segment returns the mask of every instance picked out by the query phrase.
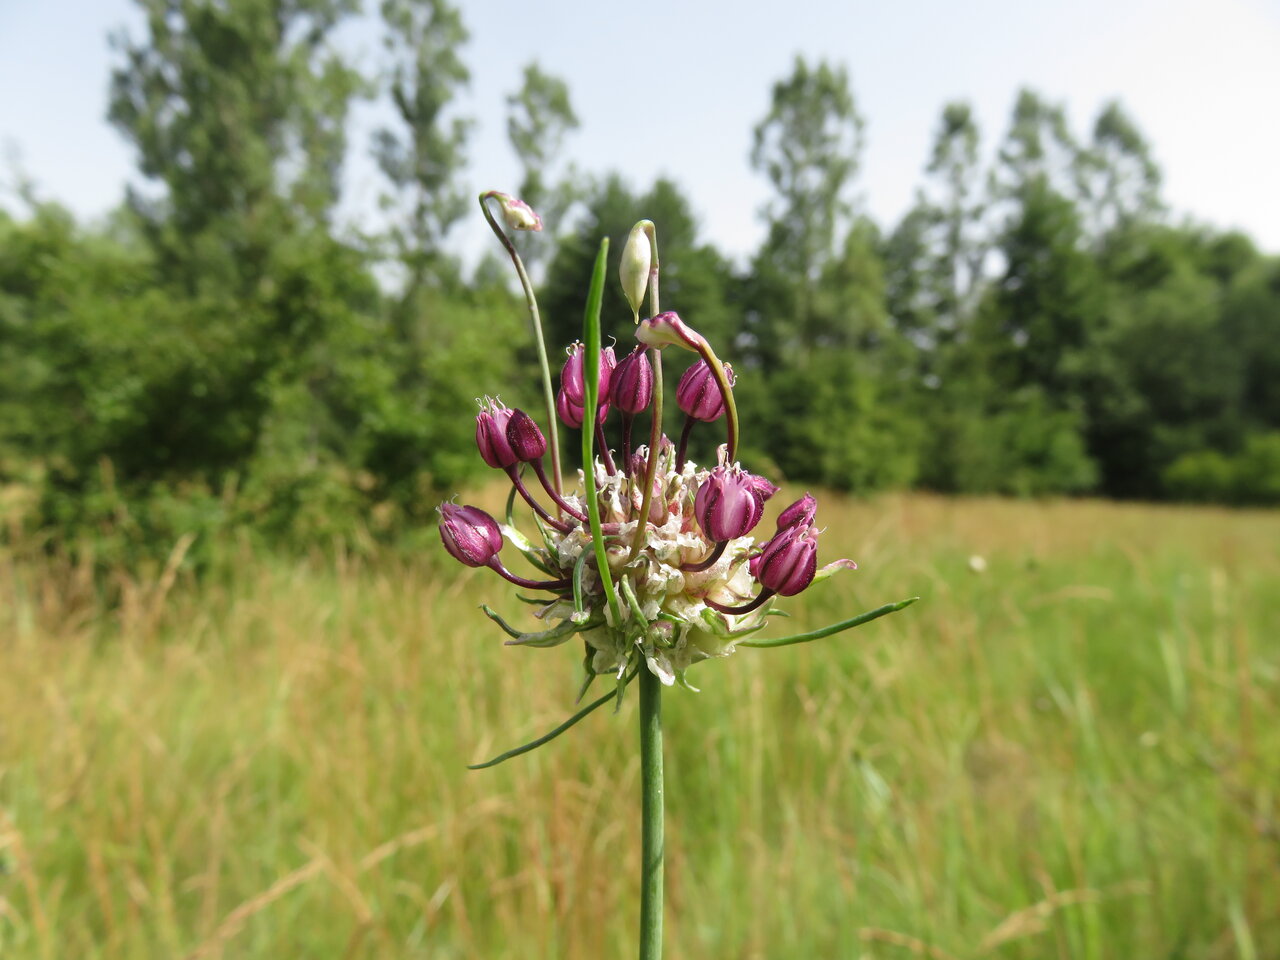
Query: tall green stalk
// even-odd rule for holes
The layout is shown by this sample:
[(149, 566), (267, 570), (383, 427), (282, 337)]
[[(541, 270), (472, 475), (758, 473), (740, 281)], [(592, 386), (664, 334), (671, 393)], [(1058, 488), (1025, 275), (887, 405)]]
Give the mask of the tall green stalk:
[(492, 214), (487, 201), (493, 195), (493, 191), (480, 195), (480, 204), (486, 219), (506, 250), (515, 267), (522, 286), (530, 316), (541, 371), (546, 415), (546, 428), (549, 442), (552, 472), (552, 483), (557, 496), (562, 495), (562, 471), (559, 444), (559, 433), (551, 375), (537, 301), (530, 279), (515, 246)]
[(660, 960), (662, 953), (663, 926), (664, 839), (663, 739), (661, 717), (661, 681), (642, 663), (639, 673), (639, 701), (642, 801), (641, 888), (639, 960)]

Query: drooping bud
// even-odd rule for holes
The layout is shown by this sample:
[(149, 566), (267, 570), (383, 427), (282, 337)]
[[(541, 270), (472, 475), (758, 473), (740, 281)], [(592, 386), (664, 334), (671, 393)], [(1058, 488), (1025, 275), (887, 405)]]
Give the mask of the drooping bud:
[(676, 312), (667, 311), (641, 322), (636, 332), (637, 340), (646, 345), (659, 348), (669, 345), (676, 345), (700, 353), (707, 345), (705, 338), (682, 321)]
[(759, 522), (763, 512), (763, 501), (757, 492), (750, 476), (736, 469), (717, 467), (701, 485), (695, 497), (694, 513), (706, 536), (715, 543), (744, 536)]
[(451, 503), (444, 503), (438, 509), (440, 520), (439, 530), (442, 542), (449, 554), (463, 564), (473, 567), (486, 566), (499, 552), (503, 544), (501, 529), (493, 517), (478, 507), (468, 505), (460, 507)]
[[(571, 403), (580, 408), (585, 406), (586, 397), (585, 374), (585, 346), (577, 341), (570, 348), (569, 355), (562, 369), (561, 378), (561, 388)], [(613, 348), (607, 347), (600, 351), (598, 399), (602, 403), (607, 402), (612, 375), (617, 363)]]
[(626, 413), (635, 415), (647, 408), (652, 400), (654, 380), (654, 372), (651, 364), (644, 352), (638, 348), (619, 360), (611, 378), (610, 399), (612, 404)]
[(530, 462), (538, 460), (546, 453), (547, 442), (535, 420), (522, 410), (513, 409), (507, 426), (506, 437), (512, 451), (517, 459), (522, 462)]
[(816, 515), (817, 501), (810, 493), (806, 493), (803, 497), (784, 509), (777, 518), (777, 529), (779, 533), (790, 527), (807, 527), (811, 526)]
[(652, 249), (646, 228), (653, 225), (648, 221), (640, 221), (632, 228), (622, 252), (619, 274), (624, 294), (633, 311), (633, 316), (638, 320), (640, 308), (647, 289), (652, 262)]
[[(699, 360), (686, 370), (679, 383), (677, 390), (677, 402), (681, 410), (689, 416), (703, 422), (712, 422), (724, 415), (725, 409), (724, 398), (717, 381), (710, 367), (705, 360)], [(731, 367), (727, 362), (724, 366), (726, 377), (730, 386), (734, 386), (735, 378)]]
[(492, 191), (486, 195), (498, 201), (506, 224), (511, 230), (528, 231), (542, 231), (542, 223), (540, 218), (527, 203), (508, 194), (496, 191)]
[(762, 476), (751, 474), (745, 474), (753, 490), (761, 502), (762, 508), (764, 502), (768, 500), (781, 489), (766, 478)]
[(506, 438), (506, 430), (512, 414), (511, 410), (488, 399), (476, 419), (476, 442), (483, 460), (493, 469), (506, 469), (518, 461)]
[(791, 526), (778, 534), (766, 544), (762, 553), (750, 561), (750, 571), (764, 588), (784, 597), (794, 595), (804, 590), (813, 582), (817, 569), (816, 561), (817, 551), (817, 531), (810, 526)]

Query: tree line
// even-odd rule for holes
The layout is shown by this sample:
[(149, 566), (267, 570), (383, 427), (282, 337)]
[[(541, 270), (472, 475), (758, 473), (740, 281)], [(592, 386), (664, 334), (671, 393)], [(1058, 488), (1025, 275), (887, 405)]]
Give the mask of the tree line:
[[(250, 524), (264, 535), (314, 537), (400, 529), (472, 477), (474, 397), (501, 389), (507, 402), (531, 404), (536, 394), (524, 311), (496, 254), (466, 270), (449, 239), (475, 197), (464, 185), (471, 123), (455, 106), (469, 79), (462, 16), (444, 0), (382, 0), (380, 73), (363, 74), (334, 42), (336, 31), (362, 13), (356, 0), (138, 0), (147, 17), (143, 36), (116, 35), (109, 119), (134, 148), (141, 179), (106, 222), (88, 227), (23, 183), (0, 217), (0, 482), (26, 497), (25, 522), (56, 537), (88, 531), (136, 549), (181, 533)], [(609, 235), (616, 260), (629, 226), (643, 216), (659, 225), (664, 303), (716, 341), (734, 361), (751, 462), (771, 462), (788, 480), (862, 492), (913, 486), (952, 492), (1028, 495), (1081, 494), (1236, 503), (1280, 503), (1280, 263), (1242, 235), (1173, 221), (1160, 196), (1160, 171), (1134, 119), (1112, 102), (1081, 135), (1058, 104), (1024, 89), (993, 152), (963, 101), (942, 108), (915, 202), (898, 224), (877, 225), (855, 201), (866, 127), (845, 68), (797, 57), (753, 132), (750, 164), (771, 186), (766, 239), (743, 267), (700, 238), (688, 197), (669, 179), (638, 188), (613, 173), (575, 170), (566, 149), (577, 123), (566, 83), (531, 63), (507, 101), (507, 134), (523, 168), (516, 192), (542, 214), (548, 230), (518, 240), (540, 292), (552, 349), (576, 337), (597, 240)], [(352, 149), (371, 149), (385, 182), (380, 230), (356, 235), (335, 225), (344, 161)], [(348, 143), (348, 114), (358, 98), (385, 97), (394, 119), (366, 145)], [(630, 311), (611, 284), (604, 314), (620, 344), (630, 343)]]

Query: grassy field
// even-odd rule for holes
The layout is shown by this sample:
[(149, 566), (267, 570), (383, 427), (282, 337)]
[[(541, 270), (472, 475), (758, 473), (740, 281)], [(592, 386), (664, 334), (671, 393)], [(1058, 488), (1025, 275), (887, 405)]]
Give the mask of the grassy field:
[[(842, 636), (802, 647), (741, 653), (690, 672), (703, 693), (668, 693), (668, 956), (683, 958), (1280, 958), (1280, 514), (1073, 502), (1037, 504), (908, 496), (867, 503), (823, 501), (824, 557), (853, 556), (862, 568), (814, 588), (769, 635), (817, 625), (902, 597), (921, 595), (915, 607)], [(569, 713), (579, 680), (580, 649), (514, 650), (476, 608), (485, 599), (515, 618), (523, 608), (491, 575), (446, 564), (434, 547), (419, 558), (281, 560), (230, 547), (199, 585), (171, 569), (117, 581), (119, 603), (104, 610), (89, 574), (59, 561), (0, 558), (0, 958), (606, 958), (632, 956), (637, 913), (638, 783), (634, 696), (615, 714), (602, 710), (553, 744), (490, 771), (468, 772), (464, 766), (544, 732)]]

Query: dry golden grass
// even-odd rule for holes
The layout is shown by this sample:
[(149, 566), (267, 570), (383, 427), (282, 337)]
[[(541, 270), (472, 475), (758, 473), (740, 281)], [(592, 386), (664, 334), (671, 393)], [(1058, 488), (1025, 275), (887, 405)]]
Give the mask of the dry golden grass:
[[(897, 496), (866, 504), (823, 498), (824, 553), (857, 558), (861, 571), (816, 587), (772, 633), (791, 632), (915, 594), (922, 603), (851, 633), (804, 647), (744, 652), (690, 673), (704, 693), (668, 693), (668, 955), (680, 958), (877, 957), (1274, 957), (1280, 945), (1280, 514), (1066, 502), (1041, 504)], [(89, 571), (52, 559), (0, 558), (0, 950), (6, 958), (609, 957), (631, 955), (637, 911), (638, 782), (633, 703), (598, 713), (547, 747), (486, 772), (464, 766), (544, 732), (568, 714), (579, 682), (580, 649), (511, 650), (476, 608), (484, 599), (518, 618), (522, 608), (493, 577), (447, 565), (438, 555), (283, 559), (227, 544), (199, 584), (180, 571), (181, 543), (170, 565), (113, 583), (118, 602), (107, 608)]]

